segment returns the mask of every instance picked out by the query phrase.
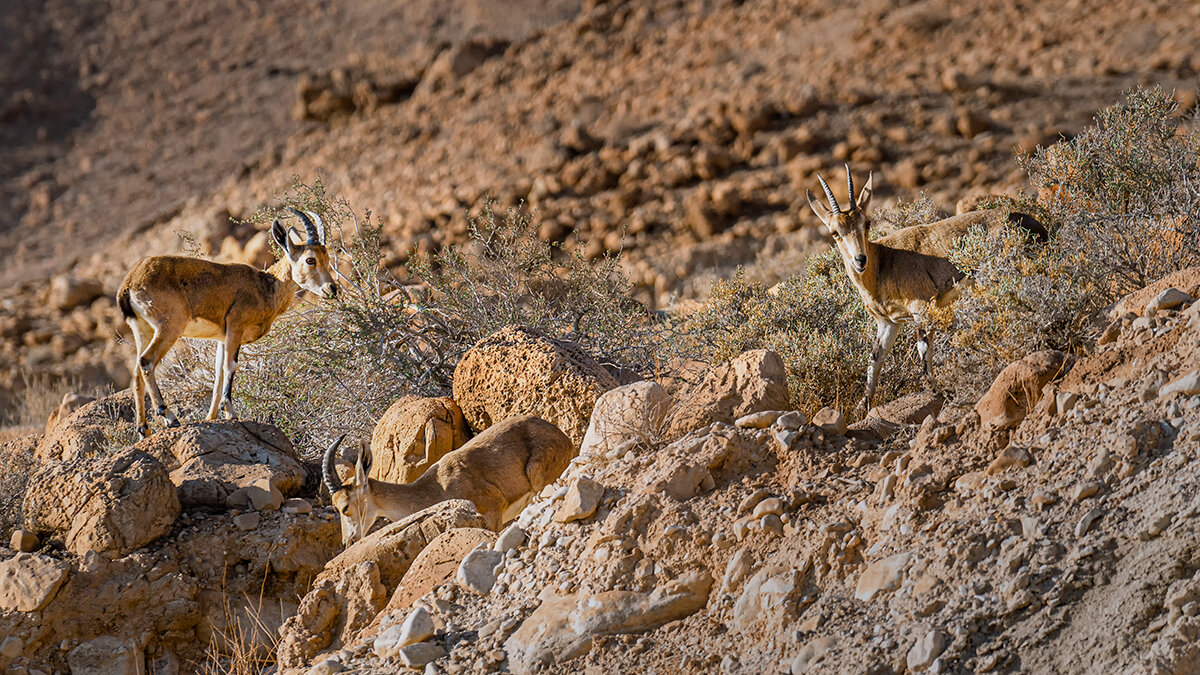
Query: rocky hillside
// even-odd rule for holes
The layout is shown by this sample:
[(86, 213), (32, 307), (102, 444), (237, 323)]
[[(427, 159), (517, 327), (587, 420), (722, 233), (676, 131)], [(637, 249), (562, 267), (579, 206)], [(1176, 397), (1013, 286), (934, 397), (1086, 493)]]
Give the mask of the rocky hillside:
[[(822, 237), (800, 207), (817, 171), (847, 162), (876, 173), (880, 199), (888, 200), (927, 191), (948, 211), (960, 200), (1025, 186), (1012, 154), (1078, 131), (1094, 113), (1135, 84), (1153, 82), (1178, 90), (1185, 110), (1195, 103), (1197, 18), (1188, 3), (1084, 3), (1029, 6), (987, 2), (843, 3), (825, 1), (521, 3), (459, 2), (363, 3), (317, 8), (305, 3), (179, 5), (175, 3), (18, 3), (0, 19), (0, 125), (9, 159), (0, 170), (0, 249), (11, 253), (0, 275), (4, 315), (0, 321), (0, 406), (24, 387), (18, 371), (124, 387), (130, 374), (115, 335), (123, 330), (109, 299), (129, 265), (143, 254), (195, 249), (219, 258), (263, 262), (263, 235), (229, 223), (273, 202), (296, 174), (308, 183), (320, 176), (330, 188), (385, 220), (389, 265), (401, 275), (409, 253), (460, 242), (485, 196), (538, 209), (543, 238), (585, 248), (589, 256), (620, 247), (640, 299), (657, 308), (706, 293), (709, 282), (739, 264), (761, 262), (759, 273), (771, 282), (792, 273)], [(87, 290), (61, 299), (58, 287)]]
[[(429, 673), (626, 671), (687, 672), (1195, 672), (1200, 588), (1200, 474), (1200, 268), (1172, 275), (1118, 303), (1094, 353), (1077, 358), (1058, 352), (1036, 352), (1006, 367), (977, 404), (953, 407), (932, 391), (910, 394), (849, 427), (839, 411), (825, 408), (810, 419), (790, 408), (783, 364), (773, 351), (750, 351), (677, 392), (646, 380), (622, 386), (576, 346), (515, 328), (481, 345), (455, 380), (455, 399), (402, 399), (371, 441), (382, 472), (427, 452), (439, 457), (497, 420), (533, 413), (565, 429), (585, 429), (570, 466), (499, 533), (487, 529), (470, 501), (450, 500), (380, 529), (342, 551), (337, 520), (286, 437), (267, 425), (250, 422), (196, 422), (132, 444), (129, 394), (87, 403), (39, 433), (3, 445), (6, 461), (32, 465), (11, 549), (0, 551), (0, 664), (15, 673), (222, 672), (233, 663), (254, 672), (275, 658), (284, 673), (388, 673), (409, 667)], [(547, 381), (564, 383), (555, 397), (539, 396)], [(429, 426), (407, 420), (422, 409)]]

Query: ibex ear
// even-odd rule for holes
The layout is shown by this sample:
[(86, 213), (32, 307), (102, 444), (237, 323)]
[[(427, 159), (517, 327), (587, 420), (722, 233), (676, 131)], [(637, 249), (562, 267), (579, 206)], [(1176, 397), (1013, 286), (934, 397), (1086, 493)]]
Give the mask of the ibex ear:
[(292, 242), (292, 235), (295, 231), (294, 227), (285, 229), (278, 219), (272, 223), (271, 234), (274, 241), (283, 251), (286, 257), (293, 261), (296, 257), (296, 253), (297, 245)]
[(870, 172), (865, 184), (862, 189), (858, 198), (856, 204), (860, 210), (865, 210), (868, 206), (873, 194), (873, 172)]
[(360, 452), (355, 466), (356, 480), (360, 485), (365, 485), (371, 468), (372, 460), (372, 455), (369, 446), (364, 446)]
[(810, 207), (825, 226), (829, 228), (829, 219), (831, 212), (827, 206), (815, 199), (813, 194), (810, 190), (806, 190), (807, 199)]

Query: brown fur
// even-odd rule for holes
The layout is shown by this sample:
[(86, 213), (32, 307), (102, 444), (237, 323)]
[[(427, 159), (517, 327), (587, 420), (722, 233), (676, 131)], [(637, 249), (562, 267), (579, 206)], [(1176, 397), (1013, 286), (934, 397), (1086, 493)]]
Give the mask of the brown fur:
[(456, 450), (445, 455), (414, 482), (407, 484), (388, 483), (365, 477), (370, 465), (369, 453), (356, 464), (354, 476), (331, 495), (331, 500), (342, 516), (344, 542), (349, 543), (365, 535), (378, 516), (397, 521), (440, 502), (452, 499), (465, 499), (472, 501), (491, 529), (498, 530), (503, 524), (505, 511), (538, 492), (558, 478), (567, 467), (576, 452), (568, 437), (552, 423), (532, 416), (510, 417), (487, 429)]
[(133, 386), (140, 434), (145, 435), (147, 427), (144, 396), (147, 386), (159, 413), (172, 426), (179, 423), (167, 409), (154, 378), (154, 369), (181, 336), (220, 341), (212, 403), (207, 419), (215, 419), (224, 398), (227, 414), (232, 417), (231, 389), (239, 346), (258, 340), (268, 332), (275, 319), (290, 308), (303, 289), (336, 295), (330, 258), (325, 246), (317, 244), (296, 245), (276, 220), (271, 232), (286, 254), (266, 272), (243, 264), (223, 264), (191, 257), (157, 256), (140, 260), (128, 272), (117, 294), (118, 304), (133, 333), (136, 349)]

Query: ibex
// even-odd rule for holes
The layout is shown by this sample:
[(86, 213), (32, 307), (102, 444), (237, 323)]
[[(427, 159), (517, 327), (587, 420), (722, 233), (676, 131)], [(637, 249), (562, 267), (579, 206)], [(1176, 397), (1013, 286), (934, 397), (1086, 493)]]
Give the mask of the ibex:
[(336, 297), (335, 273), (324, 240), (323, 224), (317, 214), (289, 209), (303, 221), (308, 239), (304, 245), (292, 243), (295, 228), (285, 229), (277, 219), (271, 227), (272, 237), (285, 254), (265, 272), (243, 264), (223, 264), (191, 257), (157, 256), (141, 259), (128, 272), (117, 294), (118, 306), (132, 331), (136, 347), (133, 384), (138, 433), (145, 438), (148, 428), (144, 398), (147, 385), (153, 402), (168, 427), (178, 426), (178, 420), (166, 406), (154, 376), (156, 366), (181, 336), (218, 341), (212, 399), (207, 419), (215, 420), (223, 402), (226, 416), (233, 418), (231, 391), (240, 347), (265, 336), (275, 319), (289, 309), (305, 289), (329, 299)]
[(397, 521), (440, 502), (452, 499), (465, 499), (473, 502), (489, 528), (495, 531), (518, 514), (532, 496), (557, 479), (570, 463), (575, 451), (570, 439), (553, 424), (537, 417), (524, 416), (509, 418), (489, 428), (459, 448), (445, 455), (410, 484), (393, 484), (369, 478), (371, 456), (369, 448), (363, 448), (354, 466), (354, 475), (344, 484), (335, 469), (336, 453), (344, 437), (339, 438), (326, 450), (322, 466), (323, 478), (341, 519), (343, 542), (347, 546), (366, 535), (379, 516)]
[(873, 173), (869, 176), (856, 201), (849, 164), (845, 167), (848, 193), (848, 209), (842, 210), (827, 183), (817, 176), (828, 200), (828, 208), (815, 200), (811, 191), (806, 191), (809, 205), (826, 227), (868, 312), (877, 321), (877, 331), (866, 376), (866, 392), (862, 404), (864, 411), (870, 411), (880, 368), (893, 347), (901, 321), (915, 321), (919, 331), (917, 348), (927, 377), (932, 377), (931, 328), (925, 315), (931, 303), (940, 308), (953, 303), (961, 293), (959, 283), (966, 276), (946, 257), (972, 227), (983, 226), (991, 233), (1014, 224), (1045, 242), (1049, 236), (1045, 227), (1030, 215), (996, 209), (971, 212), (927, 224), (908, 227), (874, 241), (868, 236), (871, 221), (866, 211), (873, 193)]

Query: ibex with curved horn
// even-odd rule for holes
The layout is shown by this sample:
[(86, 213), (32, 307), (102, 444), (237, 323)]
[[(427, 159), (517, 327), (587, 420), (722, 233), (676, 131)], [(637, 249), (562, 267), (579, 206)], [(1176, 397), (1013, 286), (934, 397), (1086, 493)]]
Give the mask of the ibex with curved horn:
[(920, 330), (918, 349), (927, 376), (932, 377), (932, 330), (925, 315), (931, 303), (939, 307), (953, 303), (961, 293), (959, 283), (966, 276), (947, 259), (947, 255), (973, 227), (983, 226), (990, 232), (1016, 225), (1044, 242), (1049, 237), (1046, 228), (1030, 215), (996, 209), (971, 212), (927, 224), (908, 227), (872, 242), (869, 236), (871, 221), (866, 211), (873, 194), (873, 173), (869, 176), (856, 201), (850, 166), (845, 166), (849, 206), (843, 211), (823, 177), (816, 176), (828, 200), (828, 207), (815, 200), (811, 191), (806, 191), (809, 205), (826, 227), (868, 312), (877, 321), (877, 331), (866, 376), (866, 393), (862, 404), (866, 412), (870, 410), (881, 364), (893, 347), (901, 321), (914, 321)]
[(567, 467), (575, 453), (571, 440), (553, 424), (537, 417), (526, 416), (509, 418), (489, 428), (459, 448), (443, 456), (411, 484), (393, 484), (369, 478), (371, 459), (369, 448), (364, 447), (355, 464), (353, 476), (343, 484), (335, 468), (336, 453), (344, 437), (339, 438), (325, 452), (322, 468), (324, 481), (331, 494), (331, 500), (340, 515), (344, 544), (350, 544), (366, 535), (378, 517), (397, 521), (440, 502), (453, 499), (464, 499), (472, 501), (490, 529), (498, 531), (501, 525), (515, 517), (532, 496), (557, 479)]
[(117, 294), (118, 305), (133, 334), (136, 347), (133, 387), (139, 434), (145, 438), (148, 428), (144, 398), (147, 385), (158, 413), (169, 427), (180, 424), (165, 404), (154, 375), (154, 369), (181, 336), (218, 341), (212, 399), (207, 419), (215, 419), (223, 402), (227, 418), (233, 416), (231, 392), (240, 346), (265, 336), (275, 319), (290, 308), (305, 289), (328, 299), (336, 296), (335, 270), (324, 242), (324, 227), (318, 214), (289, 209), (301, 219), (307, 232), (306, 244), (293, 244), (294, 227), (286, 230), (277, 219), (271, 227), (272, 237), (284, 255), (265, 272), (243, 264), (223, 264), (190, 257), (158, 256), (141, 259), (129, 270)]

